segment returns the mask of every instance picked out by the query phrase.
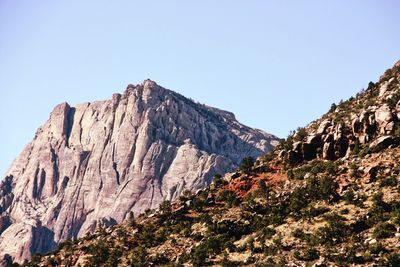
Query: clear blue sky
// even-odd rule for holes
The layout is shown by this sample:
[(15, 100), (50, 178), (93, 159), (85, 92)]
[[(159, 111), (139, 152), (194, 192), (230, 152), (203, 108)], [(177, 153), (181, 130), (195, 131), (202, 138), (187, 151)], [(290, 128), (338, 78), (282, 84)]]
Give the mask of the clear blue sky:
[(288, 132), (317, 118), (329, 108), (330, 104), (354, 95), (370, 81), (374, 81), (400, 58), (400, 5), (398, 1), (373, 0), (297, 1), (214, 1), (70, 1), (39, 1), (0, 0), (0, 175), (4, 174), (12, 161), (33, 137), (37, 128), (47, 120), (52, 109), (58, 103), (66, 101), (73, 105), (81, 102), (108, 99), (115, 92), (122, 92), (130, 82), (135, 84), (149, 78), (164, 86), (203, 103), (234, 112), (239, 120), (248, 125), (285, 137)]

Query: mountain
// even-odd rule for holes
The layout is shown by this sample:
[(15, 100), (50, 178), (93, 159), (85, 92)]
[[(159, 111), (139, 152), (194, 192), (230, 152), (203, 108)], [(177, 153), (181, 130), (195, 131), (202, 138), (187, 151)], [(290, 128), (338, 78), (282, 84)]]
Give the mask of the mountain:
[(124, 221), (130, 213), (139, 214), (156, 207), (164, 200), (175, 200), (186, 190), (195, 191), (208, 185), (214, 175), (236, 168), (243, 157), (250, 155), (256, 157), (272, 149), (278, 142), (278, 138), (265, 132), (247, 127), (239, 123), (231, 113), (196, 103), (172, 91), (162, 88), (152, 81), (148, 80), (139, 85), (129, 85), (123, 94), (114, 94), (111, 100), (80, 104), (73, 107), (65, 103), (56, 106), (45, 124), (38, 129), (34, 138), (12, 164), (0, 186), (0, 255), (9, 255), (16, 261), (30, 258), (35, 252), (44, 253), (55, 249), (58, 243), (69, 238), (76, 239), (94, 231), (99, 226), (104, 227)]
[(165, 201), (159, 207), (137, 217), (131, 216), (122, 224), (99, 229), (93, 234), (80, 239), (62, 243), (58, 250), (45, 256), (36, 255), (26, 266), (252, 266), (400, 266), (400, 61), (392, 68), (387, 70), (376, 83), (371, 82), (367, 88), (348, 100), (333, 105), (328, 113), (303, 128), (299, 128), (271, 152), (259, 158), (255, 163), (246, 157), (237, 172), (215, 177), (210, 186), (194, 193), (186, 191), (176, 202)]

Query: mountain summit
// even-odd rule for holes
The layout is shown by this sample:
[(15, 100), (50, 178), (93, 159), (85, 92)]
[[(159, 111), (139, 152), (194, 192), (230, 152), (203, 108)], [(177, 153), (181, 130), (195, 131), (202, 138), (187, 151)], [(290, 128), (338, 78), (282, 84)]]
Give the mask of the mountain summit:
[(158, 208), (147, 212), (118, 225), (100, 229), (93, 234), (73, 242), (69, 241), (62, 244), (58, 250), (48, 255), (34, 257), (28, 266), (233, 266), (381, 266), (396, 267), (400, 264), (400, 63), (385, 72), (376, 83), (370, 82), (367, 89), (360, 92), (354, 97), (331, 106), (329, 112), (303, 128), (299, 128), (272, 151), (257, 160), (255, 164), (246, 158), (237, 172), (215, 177), (210, 186), (196, 192), (186, 192), (175, 202), (164, 201)]
[(79, 104), (72, 108), (67, 102), (57, 105), (51, 113), (49, 120), (38, 130), (32, 142), (28, 144), (9, 169), (0, 187), (0, 255), (10, 255), (17, 261), (31, 257), (36, 252), (42, 253), (55, 249), (58, 243), (69, 238), (77, 238), (94, 231), (97, 227), (113, 225), (126, 219), (131, 212), (138, 214), (150, 208), (156, 208), (163, 200), (175, 200), (185, 190), (195, 191), (208, 185), (214, 175), (236, 168), (244, 156), (257, 157), (270, 150), (278, 143), (278, 137), (240, 124), (231, 113), (194, 102), (149, 80), (145, 80), (141, 85), (129, 85), (123, 94), (114, 94), (110, 100)]

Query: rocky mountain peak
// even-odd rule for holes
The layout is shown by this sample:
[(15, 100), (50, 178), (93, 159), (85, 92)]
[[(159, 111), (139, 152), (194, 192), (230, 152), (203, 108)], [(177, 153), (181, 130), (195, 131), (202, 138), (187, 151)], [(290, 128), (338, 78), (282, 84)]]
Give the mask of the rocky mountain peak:
[(216, 173), (223, 173), (237, 167), (245, 156), (257, 157), (272, 149), (280, 141), (275, 136), (243, 125), (234, 119), (233, 114), (197, 103), (146, 79), (142, 84), (128, 86), (123, 94), (114, 94), (110, 100), (90, 102), (71, 106), (67, 103), (61, 103), (54, 108), (47, 122), (39, 128), (35, 136), (13, 163), (0, 186), (0, 255), (10, 255), (17, 261), (28, 258), (37, 251), (43, 253), (56, 248), (57, 244), (69, 238), (75, 239), (93, 231), (100, 226), (109, 226), (127, 219), (130, 213), (140, 214), (149, 208), (156, 208), (163, 200), (175, 200), (186, 190), (195, 191), (208, 185)]
[[(255, 161), (250, 158), (243, 159), (240, 170), (216, 177), (208, 187), (194, 192), (185, 192), (178, 200), (163, 202), (158, 209), (149, 210), (138, 217), (131, 217), (124, 223), (103, 229), (74, 243), (66, 242), (57, 252), (36, 258), (29, 264), (41, 266), (71, 264), (75, 266), (82, 265), (152, 266), (165, 265), (202, 266), (400, 266), (400, 168), (400, 66), (396, 65), (387, 71), (377, 83), (370, 82), (367, 88), (348, 100), (333, 104), (328, 112), (305, 127), (300, 127), (272, 151)], [(196, 105), (195, 110), (204, 115), (206, 120), (235, 131), (248, 132), (247, 128), (236, 121), (223, 124), (230, 114), (202, 105)], [(184, 154), (200, 145), (186, 136), (183, 140)], [(9, 185), (4, 185), (4, 195), (10, 194)], [(182, 167), (182, 163), (175, 167), (177, 174)], [(251, 141), (242, 135), (241, 140)], [(14, 181), (8, 177), (6, 184)]]

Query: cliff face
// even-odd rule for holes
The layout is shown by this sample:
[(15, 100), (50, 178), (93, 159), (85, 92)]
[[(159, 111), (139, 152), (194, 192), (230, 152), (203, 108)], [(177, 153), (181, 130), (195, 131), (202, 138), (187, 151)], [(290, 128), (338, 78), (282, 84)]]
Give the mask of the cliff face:
[(33, 140), (14, 161), (0, 187), (0, 255), (10, 254), (16, 261), (28, 258), (35, 252), (44, 252), (54, 249), (59, 242), (71, 237), (76, 238), (93, 231), (100, 225), (107, 226), (127, 219), (130, 210), (137, 214), (149, 208), (155, 208), (164, 200), (174, 200), (185, 190), (195, 191), (209, 184), (214, 174), (223, 173), (238, 166), (241, 159), (246, 156), (257, 157), (274, 147), (278, 141), (276, 137), (258, 130), (249, 128), (237, 122), (233, 114), (196, 103), (178, 94), (159, 86), (147, 79), (140, 85), (130, 85), (122, 95), (114, 94), (111, 100), (80, 104), (74, 107), (64, 103), (55, 107), (49, 119), (37, 132)]
[[(400, 61), (385, 72), (376, 83), (370, 82), (368, 88), (347, 100), (331, 106), (330, 111), (303, 128), (299, 128), (271, 152), (262, 157), (253, 165), (215, 179), (212, 184), (194, 194), (186, 193), (176, 201), (163, 203), (160, 207), (125, 223), (105, 229), (99, 229), (94, 235), (88, 236), (74, 243), (68, 242), (58, 251), (31, 261), (29, 266), (158, 266), (162, 265), (197, 266), (400, 266)], [(10, 186), (3, 186), (6, 193)]]

